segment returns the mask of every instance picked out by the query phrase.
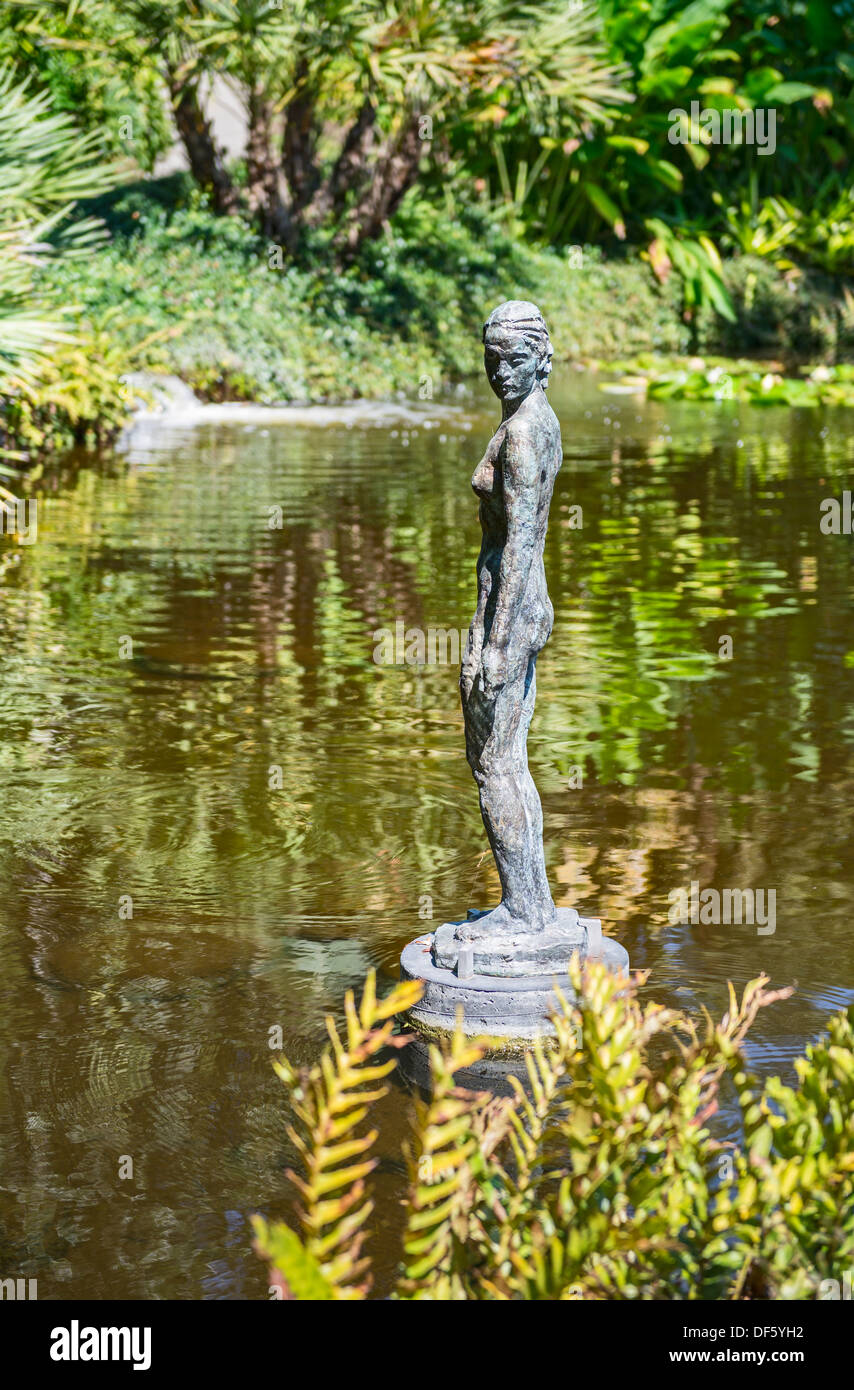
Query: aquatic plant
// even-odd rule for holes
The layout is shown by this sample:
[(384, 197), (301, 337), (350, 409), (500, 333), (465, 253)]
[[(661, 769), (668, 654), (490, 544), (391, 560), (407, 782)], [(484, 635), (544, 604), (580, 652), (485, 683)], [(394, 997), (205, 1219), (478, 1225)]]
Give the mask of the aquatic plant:
[(612, 368), (621, 367), (626, 373), (619, 381), (600, 384), (604, 392), (645, 394), (655, 400), (735, 401), (757, 405), (783, 405), (813, 408), (823, 405), (854, 406), (854, 366), (849, 364), (815, 365), (803, 376), (785, 376), (772, 364), (719, 358), (675, 360), (661, 359), (654, 364), (648, 357), (633, 362), (611, 363)]

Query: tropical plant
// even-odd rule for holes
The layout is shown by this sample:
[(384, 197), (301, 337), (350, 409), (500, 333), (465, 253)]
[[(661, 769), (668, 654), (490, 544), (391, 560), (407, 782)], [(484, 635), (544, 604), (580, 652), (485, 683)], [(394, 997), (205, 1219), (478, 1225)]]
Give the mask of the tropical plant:
[(854, 271), (854, 193), (849, 186), (840, 190), (832, 197), (820, 196), (816, 204), (796, 205), (790, 198), (769, 199), (766, 205), (775, 216), (778, 228), (785, 228), (786, 237), (785, 244), (794, 258), (804, 264), (817, 266), (831, 274), (850, 276)]
[[(598, 963), (571, 965), (574, 1005), (562, 998), (553, 1018), (554, 1039), (537, 1042), (526, 1057), (527, 1084), (512, 1076), (513, 1096), (502, 1099), (456, 1086), (455, 1073), (482, 1057), (485, 1044), (455, 1036), (446, 1046), (431, 1045), (431, 1098), (415, 1102), (400, 1272), (393, 1293), (402, 1299), (807, 1298), (851, 1264), (854, 1246), (854, 1010), (831, 1019), (828, 1038), (809, 1047), (797, 1064), (799, 1090), (772, 1079), (760, 1090), (745, 1069), (740, 1046), (760, 1009), (792, 991), (768, 991), (766, 976), (747, 984), (740, 1003), (730, 985), (730, 1006), (720, 1023), (699, 1027), (684, 1013), (638, 1002), (636, 981), (616, 978)], [(396, 1061), (377, 1061), (382, 1048), (407, 1042), (391, 1031), (391, 1019), (413, 1006), (413, 984), (398, 985), (380, 1005), (370, 976), (359, 1011), (348, 995), (344, 1042), (330, 1023), (331, 1045), (312, 1069), (300, 1072), (284, 1060), (278, 1065), (300, 1127), (291, 1133), (305, 1164), (296, 1229), (255, 1218), (256, 1249), (272, 1265), (271, 1280), (283, 1298), (365, 1298), (370, 1288), (370, 1265), (363, 1248), (373, 1205), (364, 1185), (373, 1167), (377, 1129), (364, 1130)], [(743, 1141), (740, 1148), (713, 1138), (707, 1124), (718, 1109), (724, 1079), (736, 1093)]]
[(98, 218), (70, 216), (78, 199), (104, 191), (115, 176), (115, 166), (102, 159), (99, 136), (79, 131), (69, 114), (56, 110), (51, 92), (35, 90), (8, 65), (0, 68), (0, 386), (2, 409), (0, 453), (20, 460), (44, 444), (70, 443), (91, 431), (108, 434), (128, 408), (119, 376), (131, 365), (102, 326), (80, 328), (78, 306), (52, 294), (43, 272), (49, 264), (86, 256), (106, 235)]
[(0, 220), (0, 383), (9, 371), (16, 371), (24, 377), (32, 377), (33, 369), (48, 344), (67, 339), (68, 335), (58, 314), (48, 316), (34, 307), (33, 272), (45, 253), (44, 226), (30, 227), (23, 223), (4, 224)]
[(167, 365), (158, 354), (159, 345), (180, 330), (164, 328), (148, 331), (148, 323), (124, 320), (124, 334), (130, 330), (135, 340), (132, 346), (117, 336), (114, 326), (119, 309), (113, 308), (94, 322), (88, 320), (75, 322), (74, 331), (55, 344), (33, 372), (7, 372), (0, 383), (5, 399), (0, 435), (0, 452), (21, 458), (32, 458), (35, 454), (68, 447), (75, 443), (100, 444), (116, 435), (128, 416), (134, 394), (122, 378), (136, 367), (158, 368)]
[(729, 322), (735, 322), (735, 314), (730, 297), (724, 284), (722, 264), (714, 243), (702, 233), (693, 238), (669, 226), (660, 219), (652, 218), (646, 222), (646, 228), (653, 238), (645, 255), (658, 279), (664, 282), (672, 269), (680, 275), (683, 289), (683, 314), (687, 322), (694, 322), (697, 310), (708, 305)]
[(797, 223), (787, 216), (779, 200), (770, 198), (764, 200), (760, 207), (756, 204), (754, 184), (753, 197), (746, 193), (737, 201), (725, 205), (723, 196), (716, 191), (713, 196), (722, 210), (725, 226), (722, 244), (745, 255), (753, 255), (770, 258), (779, 270), (788, 271), (794, 269), (794, 262), (784, 253), (789, 246)]
[[(170, 94), (175, 121), (193, 174), (219, 212), (235, 212), (243, 202), (263, 232), (293, 251), (301, 250), (312, 228), (331, 227), (338, 259), (351, 260), (364, 242), (375, 238), (418, 178), (420, 166), (434, 144), (443, 146), (445, 128), (472, 121), (489, 127), (512, 108), (512, 124), (555, 133), (602, 121), (608, 103), (628, 99), (596, 33), (599, 24), (591, 3), (577, 11), (558, 0), (537, 7), (511, 0), (341, 0), (285, 0), (130, 0), (119, 7), (113, 0), (14, 0), (34, 18), (49, 16), (54, 49), (102, 48), (106, 31), (117, 72), (153, 63)], [(237, 91), (247, 112), (246, 190), (239, 190), (217, 144), (205, 111), (204, 83), (213, 73), (224, 77)]]
[[(382, 1049), (402, 1046), (406, 1039), (394, 1033), (394, 1016), (417, 1002), (421, 986), (410, 982), (402, 984), (383, 1001), (377, 1001), (374, 974), (369, 974), (358, 1012), (351, 991), (345, 998), (346, 1035), (343, 1042), (333, 1020), (327, 1021), (331, 1047), (312, 1070), (301, 1076), (284, 1058), (275, 1064), (276, 1071), (290, 1091), (300, 1130), (290, 1125), (288, 1133), (305, 1161), (305, 1179), (292, 1174), (300, 1194), (299, 1218), (304, 1241), (297, 1261), (318, 1287), (325, 1287), (327, 1297), (358, 1298), (367, 1291), (368, 1263), (360, 1256), (367, 1223), (374, 1205), (366, 1195), (365, 1180), (377, 1165), (370, 1153), (378, 1132), (357, 1133), (371, 1106), (387, 1094), (385, 1079), (395, 1067), (394, 1059), (376, 1060)], [(277, 1233), (284, 1250), (293, 1249), (283, 1232)], [(256, 1227), (260, 1239), (263, 1226)]]
[(48, 344), (68, 340), (68, 313), (40, 307), (34, 287), (35, 272), (45, 259), (56, 254), (71, 254), (89, 249), (99, 233), (99, 224), (89, 217), (70, 224), (67, 217), (77, 198), (106, 187), (111, 171), (98, 159), (98, 138), (79, 132), (68, 115), (54, 111), (50, 93), (33, 91), (7, 66), (0, 69), (0, 375), (12, 369), (27, 377)]
[[(847, 190), (845, 165), (854, 119), (850, 82), (853, 68), (844, 43), (851, 21), (848, 9), (817, 0), (805, 4), (734, 3), (730, 0), (668, 0), (652, 5), (643, 0), (599, 0), (600, 32), (611, 60), (620, 66), (632, 103), (610, 102), (606, 121), (559, 133), (504, 119), (491, 128), (456, 123), (447, 136), (456, 161), (454, 187), (460, 197), (473, 174), (486, 200), (517, 229), (553, 245), (592, 242), (610, 236), (617, 241), (642, 242), (650, 218), (674, 227), (690, 225), (710, 239), (724, 235), (747, 251), (777, 256), (787, 245), (787, 235), (765, 236), (765, 200), (787, 198), (805, 213), (816, 210), (815, 250), (821, 251), (820, 226)], [(775, 159), (744, 143), (715, 146), (686, 116), (693, 100), (711, 111), (768, 109), (775, 114)], [(802, 245), (800, 261), (840, 270), (846, 251), (833, 241), (834, 267)], [(679, 111), (683, 113), (685, 143), (673, 125)]]
[(130, 158), (147, 170), (173, 145), (174, 129), (163, 96), (162, 79), (143, 42), (117, 6), (92, 6), (83, 17), (77, 0), (8, 0), (0, 9), (0, 62), (13, 65), (15, 72), (52, 96), (54, 109), (71, 115), (79, 128), (97, 135), (101, 148), (114, 158)]

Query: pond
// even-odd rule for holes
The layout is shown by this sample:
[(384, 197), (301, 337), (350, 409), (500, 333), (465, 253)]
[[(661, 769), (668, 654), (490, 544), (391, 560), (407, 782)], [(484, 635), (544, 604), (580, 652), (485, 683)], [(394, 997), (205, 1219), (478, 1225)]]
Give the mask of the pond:
[[(270, 1065), (277, 1027), (291, 1061), (312, 1061), (325, 1037), (323, 1018), (373, 965), (390, 982), (403, 944), (430, 924), (497, 901), (496, 882), (465, 757), (453, 641), (439, 637), (432, 665), (375, 661), (378, 633), (465, 629), (473, 610), (479, 529), (469, 478), (497, 418), (496, 404), (477, 387), (409, 405), (280, 417), (229, 410), (137, 428), (116, 451), (67, 458), (37, 478), (38, 535), (28, 546), (0, 539), (0, 941), (3, 955), (0, 1138), (0, 1275), (38, 1277), (40, 1298), (265, 1298), (267, 1278), (252, 1250), (248, 1214), (289, 1211), (285, 1094)], [(644, 993), (666, 1004), (722, 1012), (730, 979), (739, 987), (762, 971), (797, 992), (758, 1017), (749, 1049), (753, 1066), (791, 1078), (791, 1061), (854, 994), (854, 686), (854, 539), (821, 531), (821, 503), (849, 487), (854, 413), (653, 402), (601, 392), (597, 377), (564, 369), (550, 393), (563, 427), (565, 456), (552, 507), (545, 563), (557, 620), (540, 662), (529, 757), (544, 805), (546, 857), (556, 900), (599, 915), (650, 977)], [(774, 926), (673, 921), (673, 893), (691, 886), (775, 892)], [(397, 1095), (386, 1104), (393, 1131), (379, 1171), (375, 1247), (387, 1272), (403, 1176), (395, 1139), (407, 1121)]]

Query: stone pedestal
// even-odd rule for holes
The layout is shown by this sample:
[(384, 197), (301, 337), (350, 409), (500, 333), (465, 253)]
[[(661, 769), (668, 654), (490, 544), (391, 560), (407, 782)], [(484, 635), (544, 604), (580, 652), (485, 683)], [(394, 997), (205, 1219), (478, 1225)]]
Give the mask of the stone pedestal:
[(421, 999), (407, 1017), (408, 1024), (427, 1040), (445, 1038), (454, 1033), (458, 1011), (461, 1007), (463, 1032), (469, 1036), (487, 1036), (494, 1041), (489, 1055), (514, 1057), (529, 1049), (533, 1039), (554, 1034), (548, 1015), (558, 1004), (556, 986), (571, 1003), (575, 996), (567, 972), (571, 956), (602, 960), (615, 972), (628, 973), (629, 961), (625, 948), (612, 938), (603, 936), (599, 919), (580, 917), (574, 909), (558, 909), (557, 922), (538, 932), (519, 930), (477, 939), (476, 926), (479, 913), (471, 913), (465, 922), (442, 924), (434, 934), (426, 934), (409, 943), (401, 954), (401, 979), (421, 979), (425, 988)]

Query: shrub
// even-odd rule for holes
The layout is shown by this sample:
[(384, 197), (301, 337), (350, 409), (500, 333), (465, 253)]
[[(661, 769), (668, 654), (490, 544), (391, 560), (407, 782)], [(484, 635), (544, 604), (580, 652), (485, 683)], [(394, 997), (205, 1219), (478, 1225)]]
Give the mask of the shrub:
[(90, 249), (99, 228), (91, 219), (78, 220), (69, 227), (68, 215), (76, 199), (104, 188), (113, 170), (100, 159), (98, 137), (82, 134), (67, 114), (55, 110), (49, 93), (32, 89), (26, 81), (18, 81), (12, 68), (0, 62), (0, 184), (4, 190), (0, 213), (0, 393), (6, 372), (15, 371), (32, 377), (49, 348), (68, 339), (68, 315), (55, 305), (42, 305), (34, 291), (36, 268), (51, 256), (68, 255)]
[[(484, 1045), (456, 1037), (444, 1050), (431, 1046), (431, 1099), (415, 1101), (400, 1269), (393, 1297), (407, 1299), (716, 1299), (815, 1297), (824, 1279), (840, 1277), (854, 1255), (854, 1009), (831, 1019), (828, 1037), (809, 1047), (797, 1064), (798, 1089), (771, 1078), (760, 1090), (745, 1068), (740, 1047), (758, 1010), (791, 991), (768, 992), (764, 976), (747, 985), (740, 1003), (730, 985), (730, 1006), (720, 1023), (698, 1027), (684, 1013), (637, 1001), (637, 986), (593, 963), (570, 968), (577, 1005), (561, 1000), (552, 1043), (536, 1045), (526, 1058), (528, 1086), (511, 1077), (513, 1095), (503, 1099), (457, 1087), (454, 1074), (483, 1055)], [(419, 985), (401, 984), (379, 1003), (371, 975), (359, 1009), (348, 994), (344, 1038), (329, 1020), (331, 1044), (313, 1068), (298, 1072), (284, 1059), (276, 1067), (290, 1094), (296, 1124), (289, 1132), (304, 1161), (295, 1229), (255, 1217), (256, 1249), (272, 1265), (271, 1278), (288, 1298), (365, 1299), (371, 1288), (371, 1263), (363, 1248), (373, 1208), (367, 1186), (377, 1130), (366, 1127), (391, 1073), (407, 1036), (393, 1033), (393, 1018), (412, 1007)], [(708, 1127), (726, 1083), (734, 1091), (744, 1137), (740, 1147), (714, 1139)]]
[(118, 310), (112, 309), (93, 322), (79, 323), (72, 338), (55, 346), (49, 358), (42, 360), (36, 375), (8, 373), (2, 380), (2, 418), (0, 422), (0, 455), (29, 459), (41, 452), (71, 447), (75, 444), (100, 445), (114, 438), (126, 421), (134, 393), (123, 383), (123, 376), (137, 366), (164, 366), (161, 355), (165, 330), (140, 336), (131, 348), (116, 341), (112, 327)]
[(387, 238), (366, 247), (359, 261), (344, 274), (332, 275), (320, 244), (312, 271), (289, 264), (271, 266), (272, 247), (238, 220), (213, 217), (182, 181), (170, 179), (132, 187), (92, 205), (114, 235), (88, 260), (48, 267), (44, 279), (53, 296), (81, 305), (87, 318), (121, 305), (122, 314), (111, 322), (116, 341), (129, 349), (151, 329), (177, 330), (164, 347), (169, 367), (204, 396), (254, 399), (265, 403), (415, 393), (422, 375), (440, 379), (481, 370), (481, 350), (477, 327), (493, 304), (507, 297), (536, 297), (564, 356), (601, 356), (657, 349), (676, 352), (688, 345), (674, 295), (659, 288), (640, 261), (605, 265), (596, 251), (585, 252), (581, 268), (571, 269), (564, 258), (518, 245), (477, 209), (452, 218), (413, 198), (399, 213)]
[(771, 352), (791, 361), (825, 360), (831, 362), (849, 357), (854, 339), (854, 319), (851, 295), (842, 282), (815, 271), (806, 271), (801, 275), (782, 274), (768, 261), (752, 255), (744, 255), (725, 262), (724, 276), (737, 312), (737, 322), (732, 326), (707, 314), (705, 321), (706, 340), (723, 352), (741, 355), (759, 352)]

